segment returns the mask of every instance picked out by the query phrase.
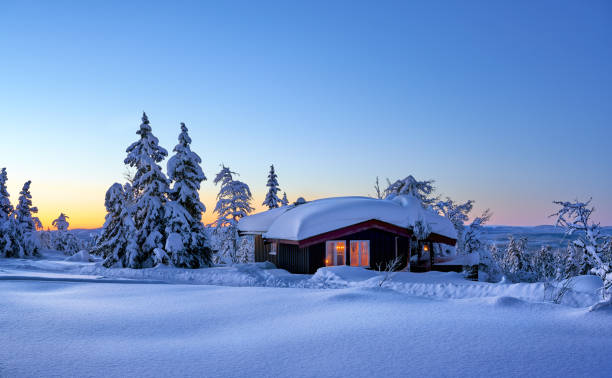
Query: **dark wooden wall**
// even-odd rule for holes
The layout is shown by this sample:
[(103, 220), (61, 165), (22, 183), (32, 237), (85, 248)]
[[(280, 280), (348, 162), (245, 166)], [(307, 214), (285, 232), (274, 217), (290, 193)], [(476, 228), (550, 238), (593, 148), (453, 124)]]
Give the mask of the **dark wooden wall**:
[(267, 261), (267, 254), (263, 239), (261, 235), (254, 235), (254, 246), (255, 262), (262, 262)]
[[(404, 268), (408, 261), (408, 257), (410, 253), (410, 239), (404, 236), (399, 236), (393, 233), (373, 228), (367, 230), (344, 236), (336, 240), (344, 240), (346, 243), (346, 257), (347, 265), (350, 265), (350, 240), (370, 240), (370, 268), (377, 269), (379, 262), (384, 268), (388, 262), (395, 258), (396, 248), (396, 237), (397, 239), (397, 253), (402, 260), (399, 268)], [(305, 248), (300, 248), (296, 245), (286, 244), (279, 244), (277, 266), (292, 273), (298, 273), (313, 274), (320, 268), (325, 266), (325, 242), (315, 244)]]

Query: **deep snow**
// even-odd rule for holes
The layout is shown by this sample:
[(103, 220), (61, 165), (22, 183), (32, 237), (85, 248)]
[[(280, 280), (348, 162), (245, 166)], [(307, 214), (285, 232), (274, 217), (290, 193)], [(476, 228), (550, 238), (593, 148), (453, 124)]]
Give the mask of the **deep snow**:
[(189, 376), (226, 377), (280, 376), (302, 377), (325, 376), (371, 377), (376, 376), (565, 376), (612, 377), (612, 308), (590, 313), (589, 306), (598, 300), (596, 290), (602, 285), (592, 277), (579, 277), (563, 305), (547, 303), (544, 284), (494, 284), (466, 281), (460, 274), (432, 272), (426, 274), (398, 273), (380, 289), (381, 273), (353, 267), (323, 268), (315, 276), (291, 275), (268, 264), (253, 264), (193, 270), (158, 268), (138, 270), (101, 268), (100, 262), (87, 262), (88, 258), (71, 259), (56, 252), (45, 252), (45, 260), (0, 259), (0, 377), (68, 376), (91, 377), (145, 377)]
[(8, 377), (62, 376), (99, 377), (142, 377), (194, 376), (221, 377), (287, 376), (296, 377), (331, 376), (371, 377), (376, 376), (528, 376), (551, 377), (568, 376), (611, 377), (612, 327), (610, 313), (589, 313), (583, 310), (546, 304), (530, 304), (511, 297), (461, 300), (434, 300), (381, 289), (355, 288), (332, 290), (137, 284), (13, 281), (0, 282), (0, 333), (3, 346), (0, 350), (0, 375)]

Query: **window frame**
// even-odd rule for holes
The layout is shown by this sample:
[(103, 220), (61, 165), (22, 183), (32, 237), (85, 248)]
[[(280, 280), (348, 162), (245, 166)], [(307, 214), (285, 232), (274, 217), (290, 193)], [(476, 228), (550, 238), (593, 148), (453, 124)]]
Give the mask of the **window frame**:
[[(370, 240), (349, 240), (349, 254), (352, 250), (352, 246), (353, 242), (357, 243), (358, 247), (358, 265), (352, 265), (353, 261), (352, 260), (352, 254), (351, 257), (351, 262), (350, 266), (356, 267), (369, 268), (371, 267), (371, 248), (370, 250), (371, 245)], [(363, 265), (361, 259), (362, 261), (362, 255), (361, 244), (359, 243), (367, 243), (367, 247), (368, 263), (367, 265)]]
[[(326, 267), (335, 266), (346, 266), (347, 258), (347, 241), (345, 240), (327, 240), (325, 243), (325, 265)], [(344, 245), (344, 264), (340, 265), (337, 265), (337, 250), (335, 246), (339, 243), (345, 244)], [(330, 245), (330, 244), (334, 243), (334, 247), (331, 252), (332, 252), (331, 260), (332, 264), (328, 264), (327, 261), (328, 261), (330, 256), (328, 256), (328, 249)]]

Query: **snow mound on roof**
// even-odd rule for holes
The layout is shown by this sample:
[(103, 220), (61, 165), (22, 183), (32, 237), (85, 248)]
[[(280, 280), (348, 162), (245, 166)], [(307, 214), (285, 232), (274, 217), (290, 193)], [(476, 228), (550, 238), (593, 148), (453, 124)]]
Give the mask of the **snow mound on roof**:
[[(431, 232), (451, 238), (456, 239), (457, 235), (452, 223), (447, 219), (429, 210), (424, 209), (416, 198), (409, 196), (398, 196), (391, 200), (382, 200), (366, 197), (340, 197), (315, 200), (289, 209), (273, 219), (263, 237), (274, 239), (301, 240), (327, 232), (370, 220), (378, 220), (405, 228), (413, 228), (417, 221), (423, 221), (429, 225)], [(270, 220), (275, 213), (268, 216), (259, 218), (261, 223), (260, 227), (252, 227), (261, 229), (264, 222)], [(244, 223), (242, 230), (247, 231)]]
[(290, 205), (272, 209), (249, 216), (241, 218), (238, 224), (238, 230), (245, 233), (251, 233), (258, 234), (266, 232), (270, 226), (278, 217), (282, 215), (287, 211), (294, 207), (294, 205)]

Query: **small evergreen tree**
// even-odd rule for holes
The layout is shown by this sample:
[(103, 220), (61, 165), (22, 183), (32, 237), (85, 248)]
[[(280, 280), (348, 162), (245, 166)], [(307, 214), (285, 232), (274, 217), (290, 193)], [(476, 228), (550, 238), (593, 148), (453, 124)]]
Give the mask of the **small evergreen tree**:
[(270, 209), (279, 207), (280, 200), (277, 194), (280, 190), (278, 186), (277, 176), (274, 169), (274, 165), (271, 165), (267, 183), (266, 185), (269, 189), (262, 205), (266, 206)]
[(237, 262), (237, 224), (240, 218), (248, 215), (253, 209), (250, 204), (252, 197), (251, 192), (248, 185), (233, 178), (234, 173), (229, 168), (222, 165), (222, 169), (216, 176), (214, 181), (215, 185), (221, 184), (220, 190), (217, 196), (217, 203), (214, 211), (218, 214), (218, 218), (215, 224), (215, 235), (220, 246), (219, 251), (220, 256), (215, 256), (215, 262)]
[(61, 213), (59, 217), (52, 222), (52, 226), (56, 226), (57, 230), (52, 239), (51, 247), (68, 255), (72, 255), (78, 252), (81, 248), (81, 243), (73, 234), (68, 231), (69, 223), (66, 219), (70, 218), (63, 213)]
[(56, 227), (58, 231), (67, 231), (68, 227), (69, 227), (69, 223), (66, 219), (70, 218), (63, 213), (59, 213), (61, 214), (56, 219), (52, 221), (52, 226)]
[(246, 235), (241, 237), (239, 243), (237, 255), (237, 263), (248, 263), (254, 261), (254, 241), (252, 235)]
[(281, 200), (281, 206), (286, 206), (290, 203), (289, 202), (287, 198), (286, 192), (283, 192), (283, 196)]
[(514, 282), (528, 281), (533, 280), (533, 273), (530, 261), (530, 257), (527, 253), (527, 239), (523, 237), (517, 239), (511, 236), (508, 244), (505, 250), (500, 266), (505, 275)]
[(179, 142), (174, 149), (175, 155), (170, 158), (167, 165), (169, 178), (174, 181), (173, 187), (169, 194), (171, 201), (166, 204), (166, 213), (167, 223), (165, 231), (167, 235), (166, 248), (174, 265), (180, 267), (197, 268), (211, 264), (211, 251), (208, 245), (204, 226), (202, 222), (202, 214), (207, 210), (200, 199), (198, 191), (201, 184), (206, 178), (200, 166), (201, 158), (190, 149), (191, 139), (188, 134), (188, 130), (184, 123), (181, 123), (181, 132), (179, 136)]
[(143, 268), (155, 266), (161, 263), (166, 264), (170, 261), (164, 249), (165, 216), (164, 207), (167, 200), (168, 180), (158, 164), (168, 155), (167, 151), (158, 144), (158, 139), (153, 135), (147, 115), (143, 112), (142, 123), (137, 133), (141, 138), (128, 147), (126, 151), (128, 155), (124, 162), (135, 169), (132, 188), (135, 196), (134, 211), (134, 222), (136, 230), (136, 243), (138, 247), (138, 256), (129, 259), (129, 268)]
[(478, 276), (479, 281), (494, 282), (498, 282), (502, 277), (502, 273), (498, 265), (496, 257), (499, 255), (499, 250), (495, 244), (491, 244), (486, 248), (480, 248), (478, 251), (479, 255)]
[(120, 184), (114, 183), (107, 191), (105, 197), (105, 206), (107, 213), (101, 235), (97, 238), (95, 246), (92, 251), (93, 254), (101, 255), (104, 259), (103, 265), (108, 268), (115, 266), (122, 267), (138, 266), (139, 252), (135, 237), (137, 232), (133, 220), (133, 211), (134, 207), (131, 196), (132, 190), (130, 184), (126, 184), (124, 189)]
[(30, 191), (31, 181), (27, 181), (24, 185), (20, 193), (18, 204), (15, 209), (15, 237), (11, 254), (12, 256), (17, 257), (34, 256), (39, 255), (40, 246), (40, 242), (36, 233), (36, 229), (42, 227), (40, 220), (32, 215), (38, 212), (38, 209), (32, 205), (32, 197)]
[(536, 275), (538, 281), (549, 281), (555, 279), (557, 275), (557, 271), (555, 255), (551, 247), (549, 246), (542, 246), (537, 252), (533, 254), (531, 264)]

